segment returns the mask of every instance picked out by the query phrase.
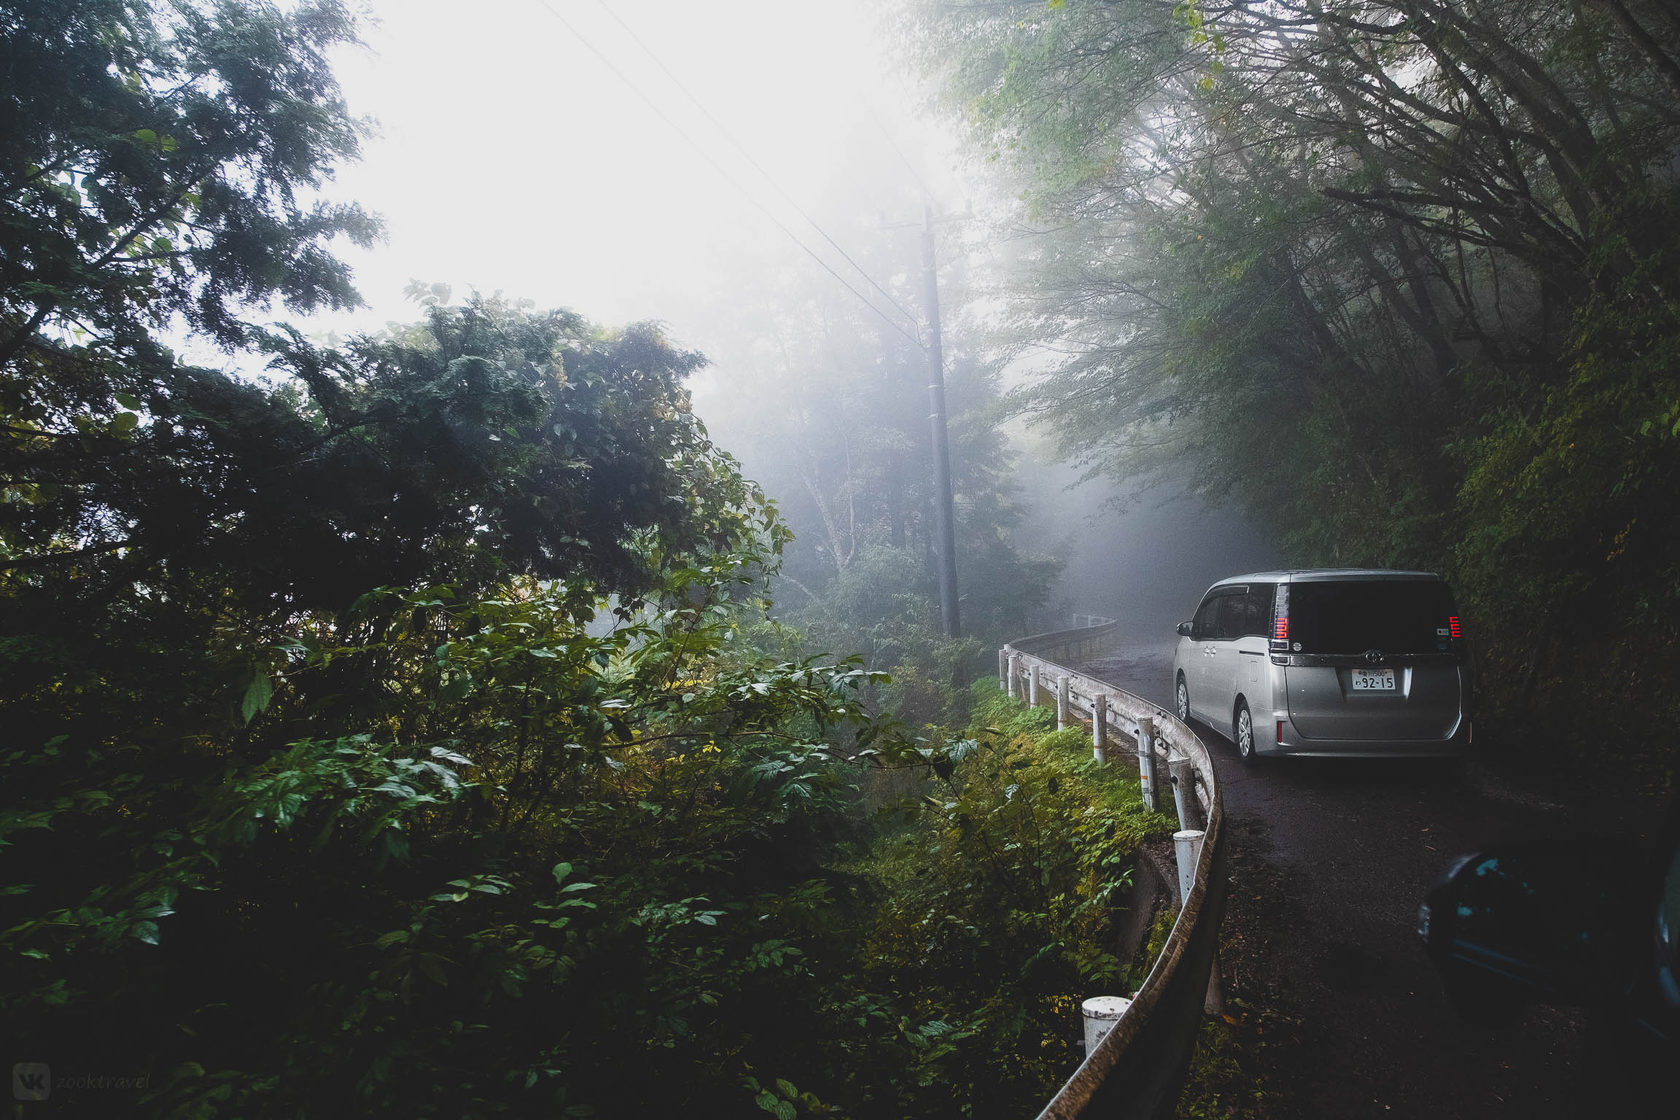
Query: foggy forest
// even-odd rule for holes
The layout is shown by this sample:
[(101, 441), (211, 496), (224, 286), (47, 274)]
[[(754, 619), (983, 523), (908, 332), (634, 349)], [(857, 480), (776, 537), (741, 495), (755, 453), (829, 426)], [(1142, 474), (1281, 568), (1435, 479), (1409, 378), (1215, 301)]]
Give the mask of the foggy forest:
[[(996, 1117), (1034, 1115), (1079, 1064), (1079, 997), (1139, 987), (1151, 961), (1113, 948), (1114, 913), (1140, 850), (1177, 826), (1139, 801), (1136, 776), (1091, 760), (1088, 735), (999, 692), (997, 647), (1098, 614), (1138, 648), (1165, 649), (1209, 582), (1240, 571), (1316, 566), (1426, 569), (1449, 580), (1476, 652), (1476, 772), (1566, 775), (1584, 745), (1656, 800), (1671, 797), (1680, 667), (1680, 16), (1659, 0), (897, 0), (855, 6), (880, 64), (915, 90), (911, 111), (950, 142), (944, 163), (922, 133), (828, 135), (831, 178), (743, 208), (756, 234), (719, 223), (699, 276), (635, 227), (665, 218), (568, 206), (566, 179), (624, 192), (730, 191), (716, 164), (648, 115), (621, 158), (580, 138), (589, 101), (499, 107), (547, 171), (452, 127), (420, 139), (455, 194), (407, 241), (399, 187), (368, 193), (387, 141), (338, 78), (380, 51), (380, 7), (339, 0), (0, 0), (0, 1034), (14, 1058), (127, 1078), (122, 1092), (57, 1092), (60, 1115)], [(452, 264), (453, 243), (489, 239), (525, 267), (572, 267), (542, 246), (607, 224), (616, 264), (571, 274), (558, 297)], [(1280, 1116), (1233, 1015), (1236, 1058), (1197, 1062), (1182, 1115)], [(453, 211), (516, 221), (532, 240), (452, 232)], [(505, 5), (561, 37), (586, 3)], [(364, 280), (407, 245), (437, 257), (375, 292)], [(598, 100), (640, 107), (618, 65), (592, 72)]]

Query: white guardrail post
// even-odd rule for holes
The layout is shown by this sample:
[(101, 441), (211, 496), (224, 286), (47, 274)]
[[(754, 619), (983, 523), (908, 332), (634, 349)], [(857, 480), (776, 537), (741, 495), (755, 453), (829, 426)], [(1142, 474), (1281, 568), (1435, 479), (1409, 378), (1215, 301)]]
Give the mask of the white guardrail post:
[(1040, 675), (1040, 667), (1036, 661), (1028, 668), (1028, 695), (1027, 702), (1029, 707), (1036, 707), (1039, 703)]
[(1008, 660), (1009, 665), (1007, 690), (1010, 700), (1019, 699), (1018, 683), (1020, 675), (1020, 661), (1021, 655), (1017, 652), (1011, 651)]
[(1118, 1023), (1132, 1003), (1131, 998), (1116, 996), (1098, 996), (1085, 999), (1082, 1004), (1082, 1014), (1084, 1022), (1084, 1048), (1087, 1055), (1094, 1052), (1099, 1042)]
[(1201, 846), (1205, 836), (1203, 830), (1185, 829), (1174, 833), (1174, 841), (1181, 900), (1188, 898), (1194, 885), (1196, 868), (1200, 857)]
[(1175, 806), (1181, 829), (1194, 829), (1199, 824), (1199, 815), (1195, 792), (1195, 770), (1193, 760), (1182, 754), (1174, 752), (1169, 755), (1168, 766), (1174, 794)]
[(1137, 744), (1137, 753), (1143, 804), (1152, 812), (1157, 809), (1156, 793), (1158, 789), (1154, 748), (1155, 729), (1153, 719), (1146, 717), (1138, 721)]
[(1070, 718), (1070, 679), (1065, 673), (1057, 676), (1057, 731), (1067, 728)]
[(1093, 698), (1092, 709), (1092, 734), (1093, 757), (1100, 763), (1106, 763), (1108, 700), (1107, 694), (1098, 694)]

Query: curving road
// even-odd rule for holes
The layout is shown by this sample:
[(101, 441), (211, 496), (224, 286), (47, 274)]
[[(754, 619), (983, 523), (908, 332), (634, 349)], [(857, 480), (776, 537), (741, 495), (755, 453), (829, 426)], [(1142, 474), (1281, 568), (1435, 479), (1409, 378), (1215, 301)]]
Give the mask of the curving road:
[[(1229, 1013), (1263, 1095), (1254, 1114), (1274, 1117), (1550, 1118), (1603, 1111), (1613, 1073), (1581, 1057), (1586, 1034), (1580, 1013), (1535, 1006), (1513, 1027), (1496, 1030), (1466, 1024), (1451, 1011), (1414, 931), (1418, 902), (1450, 856), (1492, 843), (1590, 832), (1561, 801), (1522, 787), (1475, 762), (1461, 769), (1440, 764), (1279, 760), (1245, 769), (1228, 741), (1198, 725), (1216, 760), (1232, 843), (1231, 878), (1221, 957)], [(1171, 637), (1165, 640), (1132, 640), (1081, 669), (1171, 710)]]

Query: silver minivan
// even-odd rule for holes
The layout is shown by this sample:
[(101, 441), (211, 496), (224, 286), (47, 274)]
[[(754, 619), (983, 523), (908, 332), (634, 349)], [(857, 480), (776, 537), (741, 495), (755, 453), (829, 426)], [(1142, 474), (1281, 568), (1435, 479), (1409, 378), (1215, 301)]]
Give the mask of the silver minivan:
[(1179, 624), (1174, 664), (1175, 703), (1180, 719), (1195, 718), (1232, 738), (1244, 762), (1275, 755), (1431, 757), (1461, 755), (1470, 744), (1472, 669), (1456, 607), (1446, 583), (1433, 573), (1371, 569), (1312, 569), (1257, 573), (1221, 580), (1207, 590), (1191, 621)]

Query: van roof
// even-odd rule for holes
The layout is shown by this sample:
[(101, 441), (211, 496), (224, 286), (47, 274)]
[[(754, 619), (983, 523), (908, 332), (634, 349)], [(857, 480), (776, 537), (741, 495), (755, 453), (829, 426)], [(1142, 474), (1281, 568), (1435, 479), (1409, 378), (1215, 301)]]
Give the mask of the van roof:
[(1423, 571), (1367, 568), (1313, 568), (1281, 570), (1253, 573), (1229, 577), (1217, 581), (1209, 588), (1249, 582), (1313, 582), (1399, 580), (1422, 581), (1439, 581), (1441, 577), (1435, 573)]

